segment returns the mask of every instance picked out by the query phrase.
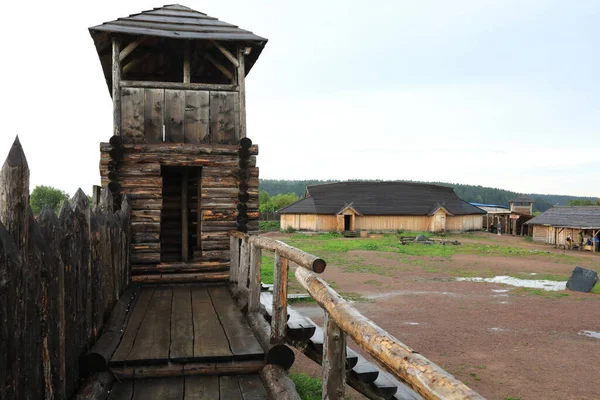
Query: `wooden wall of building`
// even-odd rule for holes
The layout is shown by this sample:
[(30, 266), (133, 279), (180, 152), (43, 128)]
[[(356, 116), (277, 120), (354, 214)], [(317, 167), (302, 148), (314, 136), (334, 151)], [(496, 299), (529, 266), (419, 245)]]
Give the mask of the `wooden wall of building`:
[[(400, 229), (414, 231), (430, 231), (434, 229), (433, 224), (433, 217), (423, 216), (357, 216), (354, 217), (354, 230), (381, 231), (396, 231)], [(281, 214), (281, 229), (284, 230), (290, 227), (296, 230), (317, 231), (338, 231), (343, 230), (343, 218), (341, 228), (336, 215), (294, 214)], [(482, 230), (482, 220), (480, 215), (468, 215), (470, 216), (446, 217), (446, 231), (457, 231), (478, 230)]]
[[(162, 187), (161, 166), (189, 166), (202, 167), (201, 190), (201, 228), (202, 254), (199, 261), (229, 261), (229, 242), (227, 231), (236, 229), (239, 173), (238, 146), (225, 145), (164, 144), (127, 144), (123, 146), (124, 155), (118, 178), (122, 193), (128, 195), (132, 207), (131, 218), (132, 238), (131, 261), (134, 272), (160, 263), (160, 232), (162, 201)], [(248, 226), (251, 231), (258, 230), (258, 169), (256, 165), (257, 145), (250, 148), (248, 191), (251, 200), (247, 201), (249, 221)], [(101, 148), (101, 158), (100, 169), (103, 186), (109, 182), (108, 178), (111, 144), (102, 143)]]
[[(210, 90), (190, 90), (123, 86), (121, 90), (121, 135), (125, 143), (146, 143), (150, 144), (166, 142), (175, 143), (208, 144), (237, 144), (240, 139), (240, 97), (237, 91)], [(129, 84), (136, 85), (135, 81)]]

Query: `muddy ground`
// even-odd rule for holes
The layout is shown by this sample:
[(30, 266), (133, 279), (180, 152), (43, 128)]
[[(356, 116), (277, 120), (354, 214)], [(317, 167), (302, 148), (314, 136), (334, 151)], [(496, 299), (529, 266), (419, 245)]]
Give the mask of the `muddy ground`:
[[(556, 250), (549, 246), (529, 242), (522, 238), (479, 233), (456, 237), (463, 243), (508, 246), (542, 251), (546, 256), (499, 256), (468, 254), (456, 254), (449, 258), (423, 256), (400, 260), (393, 253), (373, 251), (349, 251), (346, 256), (376, 267), (349, 273), (347, 267), (329, 264), (323, 276), (337, 291), (362, 296), (355, 304), (357, 309), (409, 346), (444, 368), (488, 399), (600, 399), (600, 340), (578, 334), (584, 330), (600, 332), (600, 295), (522, 289), (500, 284), (455, 281), (458, 276), (488, 276), (511, 274), (518, 276), (548, 275), (569, 276), (575, 265), (599, 269), (600, 255), (583, 252)], [(321, 369), (312, 362), (300, 355), (293, 369), (318, 377)], [(321, 324), (320, 309), (312, 304), (294, 306)], [(355, 392), (349, 390), (350, 398), (363, 398)], [(290, 236), (277, 234), (273, 235), (285, 241)]]

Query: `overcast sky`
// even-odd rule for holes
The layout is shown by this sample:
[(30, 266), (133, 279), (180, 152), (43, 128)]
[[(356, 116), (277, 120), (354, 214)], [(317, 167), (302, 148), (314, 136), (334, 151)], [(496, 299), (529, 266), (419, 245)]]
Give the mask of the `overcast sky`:
[[(212, 1), (186, 1), (181, 3), (270, 39), (247, 79), (248, 136), (260, 146), (259, 164), (261, 177), (283, 179), (403, 179), (474, 184), (527, 192), (600, 196), (600, 104), (599, 1), (469, 0), (311, 1)], [(73, 194), (79, 186), (90, 194), (92, 185), (99, 184), (99, 142), (108, 141), (112, 130), (111, 101), (88, 27), (162, 5), (156, 2), (130, 1), (51, 3), (4, 3), (0, 39), (3, 54), (0, 70), (3, 85), (0, 157), (4, 159), (16, 134), (21, 138), (31, 171), (31, 187), (40, 184), (55, 186)]]

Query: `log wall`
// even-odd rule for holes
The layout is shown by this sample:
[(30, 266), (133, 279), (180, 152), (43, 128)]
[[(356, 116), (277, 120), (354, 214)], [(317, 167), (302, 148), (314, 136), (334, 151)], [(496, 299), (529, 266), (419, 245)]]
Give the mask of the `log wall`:
[[(432, 230), (434, 226), (432, 217), (424, 216), (354, 216), (355, 230), (379, 231), (396, 231), (400, 229), (404, 230), (419, 231), (428, 231)], [(281, 229), (284, 230), (290, 227), (295, 230), (318, 231), (322, 232), (343, 230), (343, 218), (342, 225), (338, 224), (336, 215), (295, 214), (281, 214)], [(480, 215), (469, 215), (467, 216), (446, 216), (446, 231), (459, 231), (482, 230), (482, 220)]]
[[(258, 169), (256, 165), (257, 146), (253, 145), (249, 150), (249, 158), (245, 161), (241, 172), (238, 145), (162, 144), (126, 144), (122, 146), (123, 156), (118, 178), (121, 192), (127, 195), (131, 203), (131, 227), (132, 231), (131, 258), (133, 272), (159, 272), (151, 268), (161, 264), (161, 211), (165, 205), (162, 198), (163, 179), (161, 175), (161, 166), (188, 167), (201, 167), (201, 196), (200, 200), (201, 222), (201, 251), (193, 254), (193, 262), (198, 263), (229, 263), (229, 242), (227, 231), (238, 228), (237, 221), (240, 190), (239, 184), (242, 179), (248, 186), (248, 199), (245, 203), (248, 220), (247, 224), (249, 231), (258, 231)], [(100, 171), (103, 185), (109, 182), (109, 171), (111, 144), (104, 143), (100, 145), (101, 153)], [(194, 231), (197, 226), (193, 225), (188, 228)], [(197, 203), (197, 197), (192, 197), (192, 202)], [(191, 214), (195, 213), (197, 209), (190, 209)]]
[(35, 219), (29, 206), (29, 172), (23, 151), (16, 141), (2, 169), (0, 191), (0, 399), (64, 399), (73, 397), (80, 381), (79, 357), (85, 353), (97, 338), (110, 311), (129, 281), (128, 256), (129, 207), (126, 198), (120, 212), (113, 213), (111, 204), (105, 204), (107, 212), (98, 209), (91, 211), (87, 197), (80, 189), (72, 200), (63, 202), (58, 218), (51, 209), (45, 208)]

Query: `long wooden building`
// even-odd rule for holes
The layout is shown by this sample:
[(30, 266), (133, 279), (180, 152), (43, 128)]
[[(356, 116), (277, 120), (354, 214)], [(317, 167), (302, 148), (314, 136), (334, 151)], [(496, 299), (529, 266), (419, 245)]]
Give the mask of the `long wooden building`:
[(131, 258), (133, 273), (137, 275), (208, 271), (217, 279), (228, 268), (229, 256), (227, 231), (235, 229), (245, 232), (258, 228), (258, 169), (256, 165), (257, 147), (246, 138), (245, 79), (268, 40), (236, 26), (181, 5), (170, 5), (122, 18), (90, 28), (113, 102), (114, 130), (110, 143), (102, 143), (100, 168), (102, 185), (108, 185), (115, 198), (126, 193), (131, 202), (132, 240)]
[(438, 232), (447, 231), (464, 231), (481, 230), (484, 211), (460, 199), (451, 187), (409, 182), (341, 182), (307, 187), (305, 198), (279, 211), (281, 215), (281, 228), (311, 231), (388, 231), (405, 230)]

